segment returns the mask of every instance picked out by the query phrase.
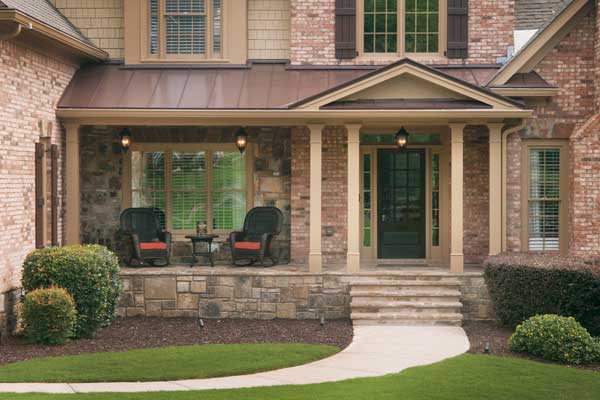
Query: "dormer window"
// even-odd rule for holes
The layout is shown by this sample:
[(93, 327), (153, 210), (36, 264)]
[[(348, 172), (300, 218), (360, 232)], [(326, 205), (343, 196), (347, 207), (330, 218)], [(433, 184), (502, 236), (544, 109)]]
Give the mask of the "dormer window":
[(222, 57), (222, 0), (148, 0), (148, 52), (151, 58), (167, 59), (218, 59)]

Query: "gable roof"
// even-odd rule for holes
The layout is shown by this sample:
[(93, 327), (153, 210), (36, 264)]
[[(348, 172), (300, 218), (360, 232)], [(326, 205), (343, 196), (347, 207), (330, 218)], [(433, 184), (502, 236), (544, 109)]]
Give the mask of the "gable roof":
[(515, 0), (515, 30), (536, 30), (545, 26), (549, 21), (553, 20), (560, 11), (567, 5), (573, 1), (571, 0)]
[(317, 109), (348, 97), (359, 92), (405, 74), (428, 81), (431, 84), (439, 86), (473, 100), (488, 104), (494, 108), (523, 109), (522, 103), (495, 93), (488, 89), (459, 79), (432, 67), (426, 66), (406, 58), (363, 75), (289, 105), (290, 108), (309, 109)]
[(561, 40), (566, 36), (572, 27), (576, 24), (580, 17), (586, 13), (592, 6), (592, 0), (570, 0), (570, 2), (564, 4), (563, 9), (528, 41), (526, 45), (509, 60), (490, 80), (489, 85), (494, 86), (499, 86), (504, 84), (510, 80), (516, 73), (523, 73), (530, 72), (552, 49)]
[(72, 37), (89, 44), (93, 45), (65, 16), (46, 0), (0, 0), (0, 9), (13, 10), (18, 11), (30, 17), (38, 20)]

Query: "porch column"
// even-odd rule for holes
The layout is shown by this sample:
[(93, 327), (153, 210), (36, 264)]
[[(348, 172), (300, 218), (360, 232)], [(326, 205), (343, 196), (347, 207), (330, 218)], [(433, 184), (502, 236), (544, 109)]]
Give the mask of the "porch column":
[(65, 212), (65, 245), (72, 245), (80, 243), (80, 169), (79, 146), (79, 132), (80, 124), (70, 122), (64, 124), (66, 139), (65, 174), (66, 203)]
[(501, 144), (503, 123), (491, 123), (487, 125), (489, 130), (489, 255), (496, 255), (502, 251), (502, 205), (503, 201), (502, 196), (502, 148)]
[(451, 241), (450, 268), (451, 272), (460, 273), (464, 271), (463, 236), (464, 232), (463, 225), (463, 132), (466, 124), (450, 124), (451, 132)]
[(347, 211), (347, 273), (357, 273), (360, 269), (360, 170), (360, 131), (361, 125), (346, 125), (348, 140), (348, 146), (347, 150), (348, 154), (348, 170), (347, 197), (348, 200)]
[(322, 193), (322, 131), (325, 125), (308, 125), (310, 132), (310, 196), (309, 211), (310, 217), (309, 250), (309, 271), (317, 273), (322, 271), (322, 249), (321, 245), (322, 237), (322, 219), (321, 215), (322, 207), (321, 197)]

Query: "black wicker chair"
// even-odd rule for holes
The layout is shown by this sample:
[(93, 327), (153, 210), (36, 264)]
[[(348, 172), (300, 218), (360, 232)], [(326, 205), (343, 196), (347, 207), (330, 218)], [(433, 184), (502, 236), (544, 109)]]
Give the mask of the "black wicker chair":
[[(233, 265), (238, 266), (245, 266), (254, 264), (258, 261), (261, 265), (265, 266), (264, 262), (267, 258), (271, 260), (271, 266), (277, 265), (278, 257), (274, 256), (271, 246), (273, 240), (281, 231), (283, 223), (283, 214), (277, 207), (257, 207), (250, 210), (245, 218), (243, 231), (239, 232), (231, 232), (230, 237)], [(246, 260), (245, 264), (239, 264), (239, 260)]]
[(146, 208), (129, 208), (122, 211), (120, 218), (121, 229), (125, 235), (130, 236), (132, 247), (132, 255), (128, 261), (129, 266), (135, 260), (139, 265), (143, 265), (147, 262), (156, 266), (164, 266), (169, 264), (170, 260), (171, 238), (171, 234), (161, 227), (160, 217), (165, 214), (160, 209)]

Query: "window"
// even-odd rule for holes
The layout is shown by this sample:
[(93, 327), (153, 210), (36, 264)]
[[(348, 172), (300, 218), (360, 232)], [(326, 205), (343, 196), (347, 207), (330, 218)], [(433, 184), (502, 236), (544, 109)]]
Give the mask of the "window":
[(222, 43), (222, 0), (149, 0), (148, 16), (149, 48), (149, 55), (160, 58), (168, 58), (177, 57), (181, 58), (192, 57), (217, 58), (221, 57)]
[(152, 207), (161, 209), (165, 215), (167, 228), (175, 232), (190, 232), (195, 230), (198, 222), (206, 221), (210, 231), (229, 231), (241, 228), (248, 208), (248, 201), (246, 180), (247, 166), (246, 157), (233, 148), (224, 149), (210, 145), (206, 147), (191, 145), (182, 148), (176, 147), (162, 150), (155, 150), (156, 145), (149, 145), (147, 152), (141, 144), (141, 148), (133, 150), (131, 154), (132, 167), (131, 172), (131, 199), (133, 207)]
[(432, 195), (432, 228), (431, 236), (432, 246), (440, 246), (440, 155), (437, 153), (433, 153), (431, 161), (431, 177), (432, 181), (431, 185)]
[(371, 154), (366, 152), (363, 156), (363, 247), (371, 247), (372, 237), (372, 226), (371, 222), (372, 202), (371, 180), (372, 176), (371, 159)]
[(567, 160), (565, 156), (565, 146), (548, 146), (532, 144), (526, 147), (526, 154), (527, 176), (525, 213), (526, 217), (524, 221), (526, 225), (526, 245), (529, 251), (561, 251), (565, 241), (564, 234), (565, 227), (564, 212), (565, 208), (563, 204), (566, 195), (564, 185), (565, 164)]
[(441, 26), (445, 20), (440, 9), (446, 5), (445, 0), (362, 0), (362, 18), (358, 17), (359, 25), (359, 30), (362, 34), (362, 53), (367, 54), (391, 54), (400, 55), (408, 53), (440, 53), (441, 36), (440, 38)]

